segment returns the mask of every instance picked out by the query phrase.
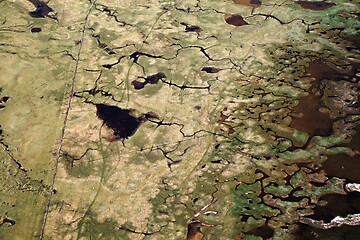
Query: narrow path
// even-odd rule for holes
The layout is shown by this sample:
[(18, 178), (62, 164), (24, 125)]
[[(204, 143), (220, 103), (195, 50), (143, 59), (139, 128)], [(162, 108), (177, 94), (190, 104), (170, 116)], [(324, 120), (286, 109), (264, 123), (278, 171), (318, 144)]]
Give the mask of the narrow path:
[(81, 32), (81, 37), (79, 43), (79, 48), (77, 54), (76, 63), (72, 78), (71, 83), (68, 102), (66, 107), (62, 130), (60, 135), (58, 148), (56, 152), (55, 163), (52, 179), (48, 195), (48, 197), (42, 222), (41, 231), (39, 237), (40, 240), (42, 240), (44, 236), (44, 233), (47, 219), (54, 189), (54, 185), (57, 173), (60, 156), (63, 145), (64, 136), (70, 110), (73, 97), (74, 97), (74, 91), (75, 81), (78, 71), (79, 64), (81, 52), (85, 35), (85, 31), (88, 21), (90, 13), (96, 1), (97, 0), (92, 0), (91, 4), (85, 17), (84, 23)]

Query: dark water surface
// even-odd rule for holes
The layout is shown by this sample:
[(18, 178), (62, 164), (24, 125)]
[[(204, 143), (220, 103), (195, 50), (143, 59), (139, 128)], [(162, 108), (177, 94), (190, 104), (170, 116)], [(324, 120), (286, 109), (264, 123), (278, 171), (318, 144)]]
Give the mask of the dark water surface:
[(124, 139), (129, 137), (133, 135), (141, 124), (141, 119), (137, 118), (132, 115), (132, 111), (128, 109), (122, 109), (118, 107), (102, 104), (96, 104), (97, 112), (97, 116), (104, 121), (105, 125), (114, 131), (115, 139)]

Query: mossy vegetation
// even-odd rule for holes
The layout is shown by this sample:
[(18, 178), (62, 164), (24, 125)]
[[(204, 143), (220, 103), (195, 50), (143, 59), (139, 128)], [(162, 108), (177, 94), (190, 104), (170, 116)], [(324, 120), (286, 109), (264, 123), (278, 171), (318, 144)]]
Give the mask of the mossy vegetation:
[[(177, 239), (199, 240), (190, 236), (204, 236), (208, 239), (292, 239), (299, 225), (298, 219), (313, 215), (316, 205), (323, 205), (322, 196), (331, 193), (346, 194), (343, 189), (344, 180), (328, 175), (321, 167), (328, 157), (340, 154), (356, 155), (358, 150), (350, 143), (359, 124), (358, 89), (358, 17), (353, 10), (360, 6), (353, 1), (334, 0), (316, 4), (274, 0), (268, 1), (173, 1), (151, 0), (146, 2), (132, 1), (88, 1), (76, 3), (66, 0), (39, 3), (42, 9), (28, 1), (0, 1), (0, 57), (4, 60), (1, 66), (0, 118), (1, 122), (0, 157), (0, 194), (4, 200), (0, 206), (0, 238), (18, 237), (26, 240), (41, 237), (48, 239)], [(123, 117), (98, 112), (99, 106), (111, 106), (119, 112), (126, 112), (136, 125), (130, 127)], [(200, 225), (192, 234), (188, 234), (188, 226)], [(40, 223), (45, 215), (47, 221), (43, 230)]]

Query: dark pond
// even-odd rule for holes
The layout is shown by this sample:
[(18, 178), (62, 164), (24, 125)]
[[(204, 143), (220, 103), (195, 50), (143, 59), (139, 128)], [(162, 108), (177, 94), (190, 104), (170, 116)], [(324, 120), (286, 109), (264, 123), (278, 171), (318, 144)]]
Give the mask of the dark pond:
[(202, 31), (203, 30), (199, 27), (194, 25), (189, 25), (185, 27), (185, 32), (196, 32), (198, 33)]
[(111, 141), (115, 141), (121, 139), (123, 140), (135, 134), (139, 126), (144, 122), (150, 119), (159, 119), (158, 115), (152, 112), (147, 112), (149, 113), (142, 114), (138, 117), (134, 116), (135, 110), (131, 109), (123, 109), (116, 106), (109, 105), (103, 104), (95, 104), (97, 111), (97, 115), (104, 123), (107, 127), (113, 130), (113, 138), (108, 139)]
[(329, 194), (320, 198), (328, 203), (324, 206), (316, 206), (314, 209), (314, 214), (308, 217), (317, 220), (322, 220), (325, 222), (329, 222), (337, 216), (341, 216), (344, 217), (349, 214), (355, 214), (360, 212), (360, 192), (351, 192), (346, 195), (336, 194)]
[(326, 64), (321, 60), (317, 59), (317, 60), (312, 61), (307, 68), (304, 75), (314, 78), (316, 82), (320, 83), (319, 82), (324, 79), (339, 80), (345, 79), (343, 78), (346, 76), (335, 69)]
[(249, 6), (253, 7), (257, 7), (261, 6), (261, 1), (257, 0), (233, 0), (233, 2), (237, 4)]
[(42, 31), (42, 29), (37, 27), (34, 27), (29, 30), (33, 33), (37, 33)]
[(140, 81), (136, 80), (132, 81), (132, 83), (131, 83), (134, 87), (134, 89), (138, 90), (143, 88), (148, 84), (157, 84), (160, 79), (166, 78), (166, 75), (163, 73), (160, 72), (149, 76), (144, 79), (144, 81)]
[(212, 67), (204, 67), (200, 70), (203, 71), (207, 73), (216, 73), (222, 70), (223, 69)]
[(129, 109), (122, 109), (116, 106), (112, 106), (103, 104), (96, 104), (97, 112), (97, 116), (104, 121), (104, 124), (108, 127), (113, 130), (115, 139), (113, 140), (123, 139), (127, 138), (133, 135), (143, 121), (143, 118), (138, 118), (132, 115), (133, 110)]
[(46, 4), (45, 2), (38, 0), (27, 0), (30, 1), (36, 8), (36, 10), (34, 11), (29, 12), (30, 16), (34, 18), (43, 18), (47, 16), (50, 12), (53, 12), (53, 9)]
[(353, 156), (349, 156), (345, 154), (335, 154), (337, 155), (332, 155), (328, 157), (328, 158), (323, 164), (323, 168), (328, 176), (331, 177), (337, 177), (346, 179), (350, 181), (351, 182), (360, 182), (360, 176), (359, 172), (360, 168), (360, 155), (358, 154)]
[(248, 25), (248, 23), (244, 20), (242, 16), (236, 14), (234, 15), (230, 14), (226, 14), (225, 13), (224, 18), (226, 22), (227, 23), (234, 26), (241, 26)]

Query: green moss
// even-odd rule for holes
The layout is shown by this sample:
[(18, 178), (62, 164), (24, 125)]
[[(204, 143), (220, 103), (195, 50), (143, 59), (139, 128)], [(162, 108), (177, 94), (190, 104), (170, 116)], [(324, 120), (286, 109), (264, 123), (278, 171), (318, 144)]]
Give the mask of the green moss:
[(358, 19), (354, 18), (350, 18), (347, 16), (341, 16), (340, 13), (339, 14), (333, 15), (329, 15), (329, 17), (327, 18), (322, 19), (321, 24), (325, 29), (342, 28), (343, 28), (345, 33), (351, 34), (355, 34), (359, 32), (358, 27), (360, 23), (360, 21)]
[[(261, 199), (257, 196), (260, 194), (260, 182), (257, 182), (253, 184), (243, 184), (239, 186), (237, 190), (233, 190), (234, 200), (234, 204), (232, 209), (232, 213), (237, 216), (246, 215), (252, 215), (258, 219), (264, 216), (272, 216), (279, 212), (278, 211), (267, 206), (261, 203)], [(251, 221), (248, 223), (251, 224)]]
[[(77, 239), (85, 238), (88, 239), (99, 239), (110, 240), (121, 239), (128, 240), (132, 239), (128, 236), (129, 231), (125, 230), (115, 221), (109, 218), (104, 220), (100, 222), (97, 220), (97, 216), (93, 212), (89, 212), (89, 214), (79, 222), (78, 227), (78, 235)], [(131, 227), (129, 230), (133, 230)], [(130, 227), (132, 226), (126, 225)]]
[(159, 83), (155, 85), (149, 85), (151, 84), (146, 85), (144, 89), (140, 90), (141, 91), (140, 93), (145, 95), (146, 96), (153, 96), (159, 93), (160, 89), (162, 88), (164, 84), (160, 83)]

